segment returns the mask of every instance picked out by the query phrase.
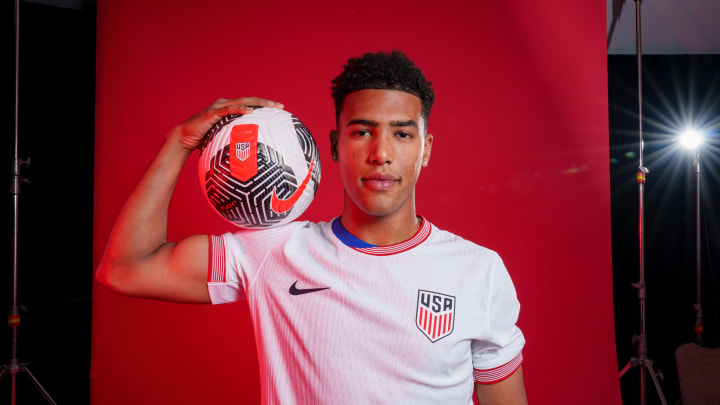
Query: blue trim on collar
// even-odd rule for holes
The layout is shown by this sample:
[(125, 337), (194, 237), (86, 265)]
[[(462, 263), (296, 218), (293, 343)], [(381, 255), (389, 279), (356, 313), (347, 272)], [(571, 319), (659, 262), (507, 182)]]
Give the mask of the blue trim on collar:
[(341, 217), (336, 217), (332, 223), (331, 228), (336, 237), (342, 242), (349, 247), (354, 248), (372, 248), (377, 246), (363, 241), (348, 232), (344, 227), (341, 222)]

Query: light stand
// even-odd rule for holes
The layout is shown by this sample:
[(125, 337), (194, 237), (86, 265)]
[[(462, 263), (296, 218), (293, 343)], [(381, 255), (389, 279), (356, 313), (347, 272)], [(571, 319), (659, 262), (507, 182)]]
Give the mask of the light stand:
[(638, 75), (639, 147), (639, 170), (636, 177), (639, 194), (639, 271), (640, 281), (632, 285), (638, 289), (638, 296), (640, 303), (640, 310), (641, 332), (633, 337), (633, 342), (637, 344), (637, 357), (633, 357), (619, 373), (620, 379), (632, 367), (640, 367), (640, 395), (641, 405), (646, 405), (646, 369), (650, 374), (663, 405), (668, 405), (659, 384), (658, 377), (662, 378), (662, 374), (654, 371), (652, 360), (648, 356), (646, 328), (646, 292), (644, 268), (645, 239), (644, 214), (644, 187), (649, 170), (644, 166), (643, 157), (644, 145), (643, 141), (642, 90), (642, 56), (641, 23), (641, 0), (636, 0), (636, 40)]
[(688, 130), (681, 134), (680, 143), (686, 147), (695, 150), (695, 158), (693, 162), (696, 176), (696, 303), (694, 306), (696, 310), (696, 318), (694, 327), (694, 331), (696, 336), (696, 343), (701, 344), (703, 337), (703, 325), (701, 295), (701, 204), (700, 181), (700, 145), (702, 142), (702, 135), (694, 130)]
[(694, 327), (694, 331), (696, 336), (696, 343), (701, 344), (703, 337), (703, 327), (701, 297), (701, 205), (700, 182), (700, 147), (703, 137), (699, 132), (693, 129), (689, 129), (680, 134), (679, 143), (689, 149), (695, 149), (695, 158), (692, 165), (695, 167), (696, 179), (696, 303), (694, 306), (696, 310), (696, 318)]
[(31, 159), (23, 160), (19, 159), (18, 146), (19, 139), (18, 135), (19, 83), (19, 0), (15, 0), (15, 26), (16, 32), (15, 55), (15, 134), (14, 156), (11, 174), (11, 194), (13, 194), (14, 204), (13, 245), (13, 302), (9, 312), (8, 325), (12, 330), (11, 357), (8, 364), (0, 365), (0, 381), (5, 374), (11, 374), (11, 405), (16, 405), (17, 389), (17, 374), (22, 372), (30, 378), (36, 388), (49, 404), (55, 405), (56, 403), (29, 370), (26, 363), (19, 362), (17, 355), (18, 331), (20, 324), (19, 306), (17, 301), (18, 285), (18, 217), (20, 186), (22, 182), (28, 182), (21, 175), (21, 166), (28, 166)]

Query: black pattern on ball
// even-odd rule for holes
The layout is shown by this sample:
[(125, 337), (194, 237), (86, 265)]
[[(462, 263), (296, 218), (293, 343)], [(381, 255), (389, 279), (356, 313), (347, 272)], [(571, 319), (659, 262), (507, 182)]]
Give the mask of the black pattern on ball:
[(299, 143), (303, 152), (307, 165), (309, 166), (313, 158), (315, 159), (315, 164), (311, 176), (314, 186), (313, 195), (315, 195), (319, 186), (321, 170), (321, 167), (318, 147), (307, 128), (296, 116), (292, 115), (292, 122), (295, 128)]
[(292, 168), (285, 165), (282, 156), (270, 147), (258, 141), (257, 148), (258, 172), (246, 182), (241, 182), (230, 175), (229, 151), (231, 146), (227, 145), (212, 158), (210, 170), (205, 175), (205, 188), (209, 201), (223, 217), (237, 225), (248, 228), (258, 228), (269, 227), (279, 222), (291, 213), (292, 209), (280, 215), (271, 209), (271, 200), (274, 189), (280, 199), (286, 199), (295, 192), (298, 183)]

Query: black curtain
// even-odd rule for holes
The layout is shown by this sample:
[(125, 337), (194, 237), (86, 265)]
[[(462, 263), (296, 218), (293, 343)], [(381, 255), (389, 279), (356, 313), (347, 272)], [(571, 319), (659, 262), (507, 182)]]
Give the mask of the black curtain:
[[(78, 9), (61, 8), (21, 1), (20, 66), (20, 99), (19, 152), (21, 158), (31, 157), (31, 165), (21, 173), (32, 182), (22, 185), (19, 208), (19, 280), (18, 303), (26, 308), (19, 331), (18, 358), (28, 364), (29, 369), (58, 404), (86, 404), (90, 402), (90, 339), (92, 272), (92, 241), (95, 55), (95, 9), (93, 4), (85, 3)], [(2, 166), (6, 186), (0, 189), (9, 191), (14, 139), (14, 1), (4, 1), (2, 29), (6, 52), (2, 64)], [(13, 196), (5, 191), (2, 218), (3, 251), (0, 269), (0, 303), (5, 314), (12, 304), (12, 242)], [(45, 403), (26, 375), (18, 375), (18, 404)], [(4, 326), (0, 335), (0, 363), (7, 364), (11, 354), (11, 331)], [(10, 376), (4, 376), (0, 385), (0, 403), (10, 403)]]
[[(677, 130), (681, 130), (683, 118), (696, 121), (698, 125), (713, 122), (701, 151), (701, 183), (703, 207), (702, 234), (702, 295), (706, 345), (715, 347), (720, 339), (718, 323), (720, 267), (720, 151), (720, 55), (645, 55), (643, 59), (643, 124), (645, 139), (644, 165), (650, 169), (645, 188), (645, 222), (646, 238), (645, 269), (647, 292), (647, 315), (646, 320), (649, 355), (665, 378), (661, 385), (669, 404), (681, 397), (673, 351), (681, 344), (694, 341), (694, 332), (696, 291), (695, 174), (692, 162), (695, 153), (676, 147)], [(638, 129), (637, 66), (635, 55), (610, 55), (608, 59), (610, 120), (612, 226), (615, 318), (618, 364), (621, 369), (638, 352), (631, 339), (640, 332), (640, 312), (637, 291), (631, 284), (639, 281), (638, 212), (638, 188), (635, 178), (638, 168)], [(634, 368), (620, 381), (624, 403), (637, 403), (639, 399), (639, 372)], [(647, 404), (661, 403), (648, 374)]]

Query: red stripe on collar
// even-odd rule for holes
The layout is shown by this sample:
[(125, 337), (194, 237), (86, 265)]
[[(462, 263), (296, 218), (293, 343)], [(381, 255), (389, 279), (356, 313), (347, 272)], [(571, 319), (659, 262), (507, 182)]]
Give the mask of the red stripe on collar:
[(352, 248), (356, 251), (376, 256), (386, 256), (400, 253), (411, 249), (425, 241), (430, 236), (432, 225), (423, 217), (421, 217), (422, 221), (421, 225), (417, 232), (409, 239), (403, 242), (387, 246), (380, 246), (365, 248)]

